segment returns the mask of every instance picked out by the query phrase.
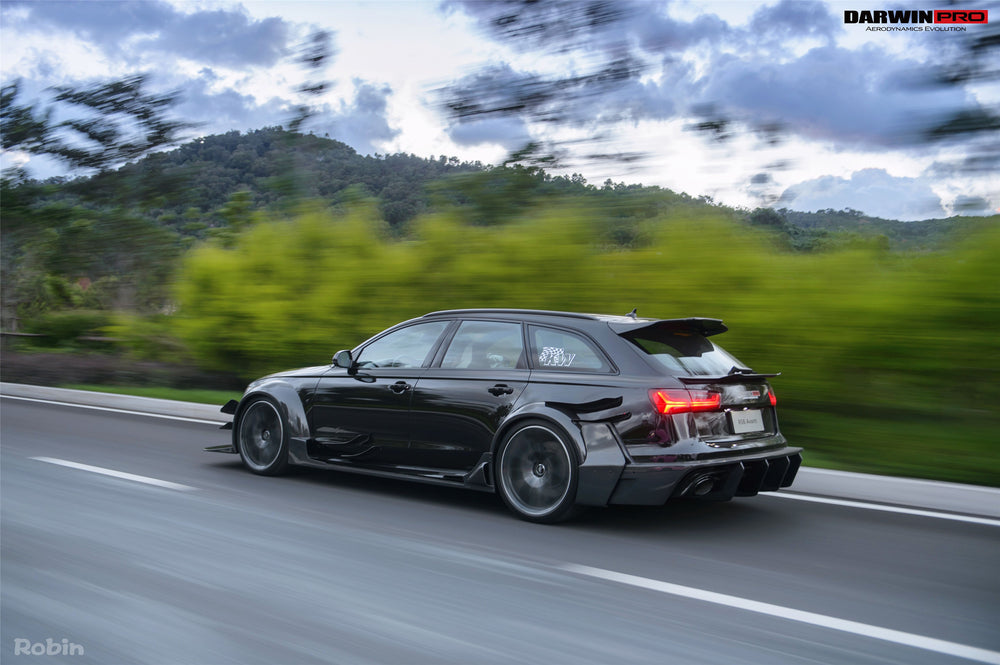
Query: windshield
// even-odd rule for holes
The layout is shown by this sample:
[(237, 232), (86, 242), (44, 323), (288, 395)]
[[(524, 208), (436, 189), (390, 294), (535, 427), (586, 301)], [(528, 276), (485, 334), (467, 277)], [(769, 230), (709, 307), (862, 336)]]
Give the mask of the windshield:
[(665, 368), (671, 375), (708, 376), (723, 376), (729, 374), (734, 367), (746, 370), (746, 366), (732, 355), (700, 334), (690, 333), (642, 330), (626, 338)]

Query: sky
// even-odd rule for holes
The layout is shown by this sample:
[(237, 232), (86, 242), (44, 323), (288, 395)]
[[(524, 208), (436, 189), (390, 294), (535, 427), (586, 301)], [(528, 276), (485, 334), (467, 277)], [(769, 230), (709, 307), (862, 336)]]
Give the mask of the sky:
[[(930, 76), (941, 63), (968, 64), (970, 41), (997, 30), (999, 3), (975, 2), (975, 9), (989, 9), (993, 25), (972, 25), (963, 31), (887, 31), (845, 22), (845, 10), (940, 9), (948, 5), (810, 1), (550, 0), (532, 5), (535, 15), (518, 14), (520, 3), (474, 0), (349, 2), (345, 0), (244, 1), (94, 0), (29, 2), (2, 0), (0, 4), (0, 67), (3, 85), (20, 80), (21, 101), (46, 102), (57, 85), (79, 86), (145, 72), (154, 90), (180, 92), (174, 115), (196, 124), (187, 137), (288, 125), (298, 105), (308, 102), (315, 111), (302, 130), (342, 141), (362, 154), (406, 153), (498, 164), (532, 141), (559, 155), (553, 174), (579, 174), (598, 187), (606, 181), (655, 185), (739, 207), (774, 206), (806, 211), (850, 208), (871, 216), (905, 220), (1000, 212), (999, 131), (941, 141), (927, 140), (926, 129), (962, 110), (998, 112), (1000, 91), (997, 80), (969, 78), (952, 85), (929, 85)], [(333, 54), (312, 72), (295, 60), (305, 41), (319, 30), (328, 32)], [(60, 174), (54, 163), (8, 150), (2, 166), (24, 165), (35, 178)], [(475, 112), (457, 113), (448, 106), (462, 95), (476, 101)], [(305, 96), (297, 88), (318, 80), (330, 84), (322, 95)], [(995, 49), (986, 69), (1000, 69)], [(725, 127), (705, 123), (725, 117)]]

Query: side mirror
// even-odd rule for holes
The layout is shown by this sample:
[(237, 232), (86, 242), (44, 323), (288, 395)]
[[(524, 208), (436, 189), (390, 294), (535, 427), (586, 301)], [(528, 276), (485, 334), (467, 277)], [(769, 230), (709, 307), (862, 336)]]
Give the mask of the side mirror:
[(333, 362), (334, 366), (350, 370), (354, 367), (354, 361), (350, 350), (340, 350), (333, 357)]

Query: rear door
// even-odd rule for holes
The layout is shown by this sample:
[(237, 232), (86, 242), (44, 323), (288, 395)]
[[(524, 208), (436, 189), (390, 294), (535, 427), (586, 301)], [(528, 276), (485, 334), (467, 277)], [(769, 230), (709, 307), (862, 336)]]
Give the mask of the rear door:
[(461, 323), (448, 343), (437, 355), (439, 359), (421, 377), (414, 391), (411, 409), (411, 455), (420, 467), (461, 471), (471, 470), (485, 453), (489, 451), (498, 426), (510, 411), (528, 383), (529, 375), (525, 357), (522, 323), (514, 321), (494, 321), (466, 320)]

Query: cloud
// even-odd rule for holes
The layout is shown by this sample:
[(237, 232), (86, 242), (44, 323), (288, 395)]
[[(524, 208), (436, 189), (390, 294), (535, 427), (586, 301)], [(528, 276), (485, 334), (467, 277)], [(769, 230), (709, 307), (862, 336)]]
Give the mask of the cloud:
[(875, 217), (908, 221), (944, 217), (946, 214), (939, 196), (935, 194), (927, 182), (919, 179), (892, 176), (883, 169), (865, 169), (853, 173), (849, 179), (827, 176), (803, 182), (786, 189), (779, 200), (779, 205), (802, 211), (851, 208)]
[(755, 12), (749, 23), (748, 37), (761, 36), (771, 39), (800, 39), (805, 36), (822, 38), (831, 43), (836, 35), (843, 31), (842, 24), (830, 11), (827, 5), (817, 0), (783, 0), (775, 5), (762, 7)]
[(647, 53), (662, 56), (667, 56), (684, 51), (701, 43), (715, 44), (732, 37), (738, 32), (715, 14), (701, 15), (689, 22), (678, 21), (660, 13), (652, 13), (647, 10), (641, 14), (637, 14), (627, 29), (637, 37), (639, 47)]
[[(268, 126), (283, 125), (287, 127), (295, 112), (294, 104), (290, 100), (274, 97), (262, 102), (231, 87), (218, 89), (212, 85), (219, 81), (211, 70), (202, 70), (199, 78), (190, 82), (182, 89), (183, 101), (176, 111), (183, 117), (203, 120), (196, 128), (199, 135), (219, 134), (234, 130), (248, 131)], [(388, 123), (388, 100), (392, 93), (392, 88), (355, 78), (353, 98), (338, 105), (324, 105), (317, 108), (315, 114), (304, 125), (303, 130), (322, 136), (326, 135), (349, 145), (363, 155), (377, 152), (381, 143), (391, 141), (401, 132)]]
[(807, 138), (880, 146), (905, 144), (917, 141), (919, 129), (928, 118), (938, 118), (959, 108), (970, 100), (958, 90), (909, 89), (900, 83), (908, 73), (920, 67), (919, 63), (899, 59), (873, 47), (850, 50), (833, 46), (824, 46), (810, 50), (800, 57), (783, 62), (751, 61), (732, 55), (719, 57), (701, 83), (701, 101), (720, 104), (739, 118), (760, 122), (780, 118), (788, 131)]
[(183, 57), (200, 62), (227, 66), (236, 69), (252, 66), (271, 66), (285, 56), (289, 39), (290, 27), (284, 20), (277, 18), (268, 18), (253, 22), (245, 13), (229, 11), (213, 11), (181, 16), (155, 37), (138, 40), (137, 48), (177, 54)]
[(379, 150), (379, 144), (390, 141), (400, 134), (400, 130), (389, 125), (387, 115), (388, 99), (393, 91), (389, 85), (381, 85), (354, 78), (355, 97), (351, 102), (342, 102), (337, 108), (325, 107), (312, 119), (306, 125), (306, 130), (321, 136), (328, 134), (331, 138), (344, 142), (361, 154), (373, 154)]
[(229, 87), (218, 89), (212, 86), (217, 80), (212, 70), (204, 69), (199, 78), (186, 82), (181, 89), (181, 100), (176, 109), (176, 114), (197, 123), (196, 130), (199, 135), (223, 133), (233, 130), (247, 131), (280, 124), (282, 120), (292, 116), (291, 103), (287, 100), (272, 98), (262, 103), (253, 96)]
[(521, 148), (532, 140), (526, 125), (520, 118), (504, 117), (506, 118), (487, 118), (450, 126), (447, 131), (448, 137), (458, 145), (464, 146), (484, 144), (496, 144), (501, 146), (509, 152)]
[(172, 56), (209, 64), (239, 69), (273, 65), (286, 55), (293, 27), (281, 18), (252, 19), (242, 7), (230, 10), (197, 11), (186, 13), (161, 0), (150, 0), (126, 2), (97, 0), (86, 2), (75, 0), (66, 2), (45, 0), (41, 2), (4, 2), (5, 10), (17, 8), (22, 12), (5, 11), (5, 22), (27, 31), (66, 30), (103, 51), (111, 58), (147, 59), (152, 54)]
[[(932, 86), (916, 83), (929, 66), (917, 58), (918, 48), (901, 57), (872, 42), (851, 50), (835, 44), (843, 30), (842, 19), (820, 0), (786, 0), (758, 8), (745, 26), (735, 26), (710, 13), (685, 22), (672, 17), (666, 4), (614, 2), (615, 11), (590, 24), (583, 19), (600, 11), (605, 2), (547, 3), (486, 2), (470, 0), (450, 3), (468, 13), (489, 34), (518, 50), (534, 49), (536, 55), (573, 53), (575, 61), (590, 66), (581, 73), (524, 71), (507, 64), (491, 64), (457, 82), (451, 89), (464, 111), (451, 115), (458, 123), (469, 120), (464, 110), (480, 107), (494, 114), (519, 115), (532, 124), (560, 122), (579, 126), (587, 123), (695, 118), (699, 109), (714, 108), (719, 116), (752, 128), (780, 123), (784, 133), (806, 139), (829, 141), (862, 149), (919, 146), (926, 144), (925, 130), (964, 109), (978, 109), (972, 94), (960, 86)], [(563, 27), (555, 19), (561, 10), (570, 17)]]
[(952, 205), (955, 214), (960, 215), (989, 215), (994, 214), (999, 211), (992, 210), (992, 206), (988, 200), (982, 197), (975, 196), (961, 195), (956, 198)]

